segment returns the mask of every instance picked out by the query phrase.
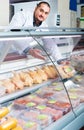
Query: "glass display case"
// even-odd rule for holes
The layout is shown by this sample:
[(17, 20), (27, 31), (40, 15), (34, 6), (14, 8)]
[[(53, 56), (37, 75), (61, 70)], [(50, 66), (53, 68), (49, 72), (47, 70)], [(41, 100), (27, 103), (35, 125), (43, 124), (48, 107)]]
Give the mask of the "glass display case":
[[(56, 28), (38, 28), (26, 28), (12, 29), (6, 32), (0, 32), (0, 108), (1, 114), (0, 116), (2, 121), (0, 125), (1, 129), (4, 129), (4, 125), (5, 124), (8, 122), (12, 121), (12, 124), (8, 126), (8, 130), (12, 129), (19, 129), (28, 130), (32, 129), (39, 130), (69, 130), (67, 129), (79, 130), (84, 124), (84, 80), (83, 82), (84, 76), (84, 47), (83, 49), (84, 41), (84, 32), (81, 32), (80, 29)], [(25, 55), (23, 52), (26, 47), (33, 49), (39, 49), (42, 56), (45, 57), (45, 60), (39, 59), (32, 56), (28, 53)], [(82, 42), (82, 47), (78, 48), (79, 42)]]

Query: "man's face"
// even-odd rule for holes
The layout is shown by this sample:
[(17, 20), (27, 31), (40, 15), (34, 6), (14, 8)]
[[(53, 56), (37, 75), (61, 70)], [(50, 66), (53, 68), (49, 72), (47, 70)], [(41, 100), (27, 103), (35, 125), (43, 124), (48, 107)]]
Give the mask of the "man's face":
[(43, 22), (47, 17), (50, 11), (50, 9), (46, 4), (42, 4), (38, 7), (36, 7), (34, 14), (36, 20), (41, 21), (39, 22)]

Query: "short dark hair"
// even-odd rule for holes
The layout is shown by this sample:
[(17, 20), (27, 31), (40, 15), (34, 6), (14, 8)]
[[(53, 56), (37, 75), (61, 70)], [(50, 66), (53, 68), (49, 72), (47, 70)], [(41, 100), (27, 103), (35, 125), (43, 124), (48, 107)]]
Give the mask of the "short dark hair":
[(42, 1), (43, 2), (39, 2), (37, 5), (38, 8), (41, 4), (46, 4), (50, 9), (50, 4), (48, 2)]

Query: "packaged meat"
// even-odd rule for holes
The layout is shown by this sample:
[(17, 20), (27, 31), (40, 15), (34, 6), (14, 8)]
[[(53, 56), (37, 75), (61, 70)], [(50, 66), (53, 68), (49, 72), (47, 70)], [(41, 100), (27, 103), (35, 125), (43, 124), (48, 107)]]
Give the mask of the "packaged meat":
[(42, 129), (46, 127), (51, 124), (52, 121), (50, 116), (43, 114), (39, 114), (35, 120), (40, 124)]
[(28, 103), (28, 100), (27, 100), (23, 98), (19, 98), (19, 99), (14, 100), (14, 104), (21, 104), (26, 105), (24, 104)]
[(37, 106), (37, 103), (31, 101), (27, 103), (26, 106), (26, 107), (30, 109), (34, 109), (35, 106)]
[(38, 94), (40, 97), (44, 99), (44, 98), (47, 99), (54, 96), (55, 92), (53, 91), (43, 91), (42, 93)]
[(57, 92), (63, 91), (64, 89), (63, 85), (61, 86), (57, 86), (52, 89), (55, 90)]
[(53, 81), (52, 85), (49, 86), (49, 88), (53, 88), (52, 89), (56, 94), (62, 92), (64, 92), (64, 87), (62, 82), (56, 82), (58, 83), (54, 82)]
[[(60, 102), (64, 102), (69, 103), (69, 99), (66, 93), (59, 92), (61, 93), (56, 93), (56, 95), (53, 95), (55, 96), (50, 99)], [(60, 94), (61, 96), (63, 98), (60, 98)]]
[(84, 71), (84, 49), (83, 52), (81, 50), (78, 54), (76, 53), (78, 52), (74, 51), (71, 57), (71, 64), (75, 69), (76, 71), (81, 72), (83, 73)]
[(52, 123), (52, 121), (51, 116), (43, 114), (39, 114), (35, 120), (35, 121), (39, 123), (42, 129), (46, 127)]
[(75, 105), (79, 105), (79, 103), (84, 101), (84, 88), (82, 87), (77, 87), (69, 89), (69, 92), (70, 98), (75, 108)]
[(16, 105), (14, 109), (13, 107), (12, 109), (8, 115), (13, 117), (16, 118), (25, 110), (23, 109), (18, 108), (18, 105), (16, 108)]
[(44, 103), (48, 100), (46, 98), (42, 98), (34, 94), (30, 94), (32, 95), (26, 96), (26, 99), (37, 103), (37, 104), (42, 103)]
[(29, 111), (28, 110), (24, 111), (24, 112), (20, 114), (20, 117), (25, 120), (30, 120), (34, 121), (37, 117), (39, 114), (39, 112), (31, 110)]
[(29, 120), (33, 121), (38, 122), (38, 124), (42, 127), (40, 128), (44, 128), (49, 125), (52, 121), (51, 116), (43, 114), (42, 115), (39, 111), (31, 110), (30, 111), (26, 111), (21, 114), (21, 118), (27, 121)]
[(45, 89), (42, 88), (37, 91), (36, 92), (37, 95), (42, 98), (46, 98), (46, 99), (54, 96), (55, 92), (53, 88), (54, 87), (48, 86), (46, 86)]
[(62, 111), (54, 109), (50, 107), (48, 107), (44, 105), (38, 105), (35, 109), (40, 111), (41, 113), (46, 114), (51, 116), (53, 121), (55, 121), (62, 117), (63, 113)]
[(71, 110), (71, 106), (69, 102), (65, 102), (53, 100), (49, 100), (46, 104), (48, 106), (57, 110), (61, 110), (63, 113), (64, 114), (65, 114)]
[(43, 97), (41, 96), (45, 93), (52, 92), (54, 93), (53, 89), (48, 86), (44, 86), (44, 90), (43, 88), (41, 88), (35, 92), (38, 96)]
[(70, 94), (70, 96), (69, 94), (70, 98), (73, 108), (74, 108), (79, 105), (80, 101), (80, 100), (77, 95), (78, 94)]
[[(25, 109), (28, 105), (27, 104), (31, 102), (31, 99), (26, 98), (26, 96), (15, 100), (14, 101), (14, 107), (16, 107), (20, 109)], [(29, 104), (32, 105), (34, 104)]]
[(78, 74), (74, 76), (73, 79), (74, 82), (77, 83), (81, 84), (82, 81), (83, 83), (84, 76), (79, 74)]
[(28, 119), (28, 121), (24, 121), (23, 119), (18, 118), (18, 123), (23, 129), (24, 130), (41, 130), (40, 125), (37, 123), (33, 121), (29, 121)]
[(58, 86), (63, 86), (63, 84), (64, 83), (60, 82), (55, 81), (57, 82), (52, 82), (51, 86), (54, 86), (52, 87), (57, 86), (60, 87)]

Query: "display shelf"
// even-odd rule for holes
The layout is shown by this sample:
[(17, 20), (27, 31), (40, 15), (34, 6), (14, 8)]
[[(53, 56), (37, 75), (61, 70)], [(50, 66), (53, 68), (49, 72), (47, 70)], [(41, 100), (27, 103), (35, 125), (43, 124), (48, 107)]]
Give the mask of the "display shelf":
[[(24, 39), (22, 38), (32, 37), (36, 36), (34, 37), (41, 37), (39, 36), (43, 37), (42, 36), (46, 37), (47, 36), (52, 37), (56, 36), (55, 37), (57, 36), (60, 37), (60, 36), (64, 37), (65, 35), (65, 37), (70, 36), (74, 37), (74, 35), (79, 35), (77, 36), (81, 37), (79, 36), (84, 34), (84, 32), (79, 31), (82, 29), (72, 28), (74, 29), (66, 28), (62, 28), (50, 27), (52, 28), (47, 27), (43, 28), (45, 27), (42, 27), (38, 29), (38, 27), (31, 27), (33, 28), (29, 27), (31, 28), (27, 27), (29, 28), (20, 28), (16, 29), (18, 28), (10, 29), (12, 28), (7, 28), (7, 30), (12, 30), (10, 31), (4, 32), (0, 32), (0, 39), (3, 40), (1, 39), (6, 38), (6, 41), (8, 37), (8, 40), (12, 38), (16, 39), (19, 38)], [(35, 31), (36, 30), (38, 31)]]
[(49, 126), (44, 129), (45, 130), (71, 130), (69, 129), (74, 130), (79, 130), (79, 128), (81, 128), (84, 124), (84, 104), (80, 104), (77, 108), (74, 109), (76, 116), (76, 118), (72, 111), (65, 115), (60, 119), (53, 123)]
[(50, 84), (55, 81), (59, 79), (52, 79), (47, 81), (46, 81), (40, 84), (33, 85), (32, 87), (26, 87), (22, 90), (19, 90), (10, 94), (6, 94), (0, 97), (0, 104), (1, 104), (8, 101), (13, 100), (24, 95), (29, 94), (35, 91), (40, 88)]
[[(68, 38), (68, 44), (71, 45), (73, 44), (73, 47), (78, 43), (82, 36), (84, 36), (84, 32), (81, 32), (80, 29), (64, 29), (66, 28), (62, 29), (53, 27), (51, 28), (39, 28), (39, 31), (38, 28), (28, 28), (14, 29), (10, 31), (6, 32), (0, 32), (0, 41), (9, 41), (21, 39), (33, 38), (33, 40), (38, 41), (37, 43), (40, 41), (36, 40), (42, 37), (43, 38), (57, 38), (61, 39), (69, 37)], [(77, 130), (81, 128), (84, 124), (84, 105), (82, 102), (79, 106), (74, 109), (74, 113), (72, 110), (61, 118), (54, 122), (43, 130)], [(4, 75), (8, 76), (7, 77), (7, 78), (11, 76), (10, 72), (14, 70), (17, 71), (17, 72), (23, 69), (32, 69), (41, 65), (43, 65), (49, 63), (51, 64), (51, 60), (43, 62), (42, 59), (40, 62), (40, 60), (29, 58), (31, 59), (27, 59), (25, 58), (22, 62), (22, 59), (21, 59), (17, 61), (12, 60), (14, 61), (6, 62), (8, 61), (3, 62), (1, 62), (5, 60), (3, 59), (5, 58), (1, 59), (0, 70), (0, 78), (5, 76)], [(0, 105), (2, 105), (9, 102), (9, 103), (15, 99), (30, 94), (34, 92), (40, 88), (42, 88), (54, 82), (60, 81), (60, 79), (56, 78), (57, 79), (53, 79), (40, 83), (42, 84), (35, 84), (31, 87), (26, 87), (22, 90), (19, 90), (10, 94), (4, 94), (4, 95), (0, 97)], [(70, 79), (61, 79), (61, 80), (64, 84), (65, 82)], [(72, 76), (72, 79), (70, 78), (72, 81), (73, 77)], [(3, 55), (3, 51), (2, 49), (2, 53)], [(60, 94), (60, 98), (62, 98), (61, 96)], [(62, 50), (65, 51), (65, 50), (66, 49)], [(12, 43), (11, 41), (10, 43)], [(7, 73), (7, 75), (5, 74)]]
[(2, 62), (4, 63), (0, 65), (0, 74), (1, 74), (13, 71), (15, 70), (28, 69), (31, 67), (39, 66), (45, 64), (43, 65), (48, 64), (51, 62), (48, 60), (44, 61), (39, 59), (31, 58), (22, 58), (24, 59), (13, 60), (15, 61), (10, 61)]

